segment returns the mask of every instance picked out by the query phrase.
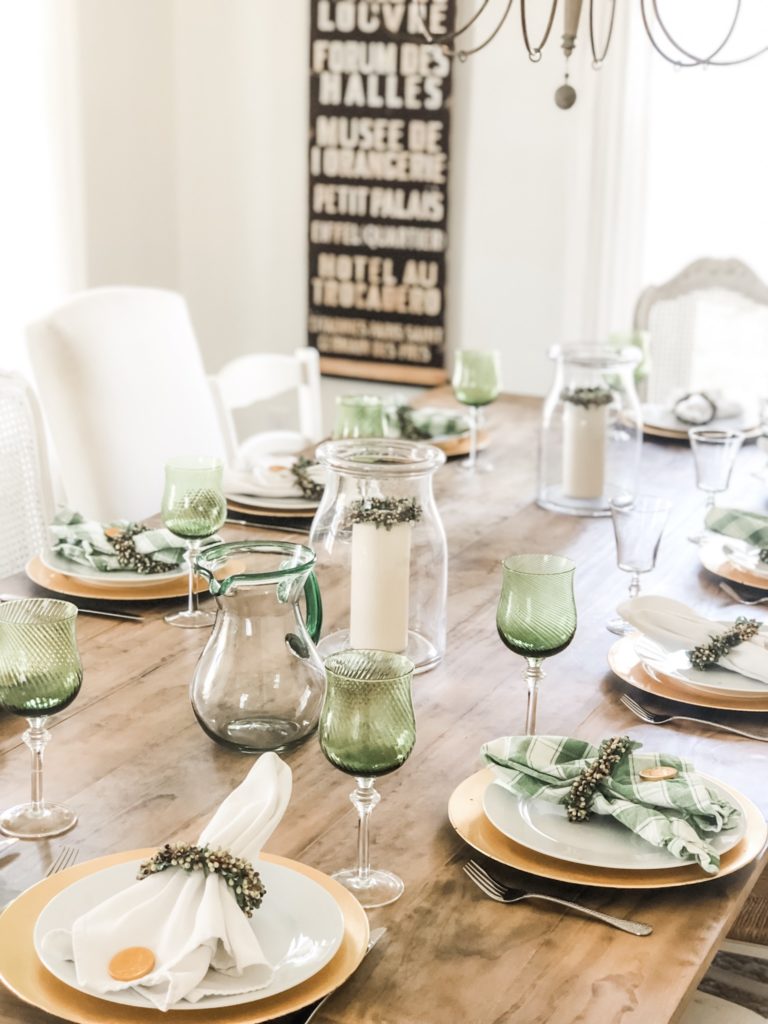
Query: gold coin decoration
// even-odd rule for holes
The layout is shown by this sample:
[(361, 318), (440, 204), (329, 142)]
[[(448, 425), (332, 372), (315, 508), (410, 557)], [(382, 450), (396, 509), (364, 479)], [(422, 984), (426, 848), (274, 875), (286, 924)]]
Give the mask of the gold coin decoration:
[(155, 957), (152, 951), (145, 947), (138, 946), (124, 948), (114, 955), (108, 964), (108, 972), (114, 980), (127, 982), (137, 980), (149, 974), (155, 968)]
[(662, 781), (674, 778), (678, 775), (677, 769), (667, 766), (659, 766), (641, 770), (639, 773), (641, 779), (648, 781)]

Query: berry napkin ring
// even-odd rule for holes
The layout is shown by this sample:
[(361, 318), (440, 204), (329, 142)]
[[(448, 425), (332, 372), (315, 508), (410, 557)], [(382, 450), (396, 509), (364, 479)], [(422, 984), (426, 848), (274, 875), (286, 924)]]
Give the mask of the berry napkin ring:
[(236, 857), (224, 850), (184, 843), (166, 844), (151, 858), (140, 865), (137, 879), (141, 880), (173, 867), (177, 867), (189, 872), (201, 870), (206, 877), (211, 874), (220, 874), (230, 889), (238, 905), (245, 915), (250, 918), (255, 910), (259, 908), (266, 891), (258, 873), (249, 861)]
[(740, 616), (730, 628), (722, 633), (711, 636), (708, 644), (699, 645), (687, 652), (691, 665), (696, 669), (705, 670), (713, 666), (734, 647), (756, 635), (760, 627), (759, 621)]
[(610, 776), (617, 765), (631, 747), (632, 742), (628, 736), (611, 738), (602, 742), (599, 748), (598, 757), (584, 769), (572, 784), (564, 803), (567, 808), (568, 820), (572, 822), (583, 822), (591, 817), (591, 808), (595, 790), (602, 780)]

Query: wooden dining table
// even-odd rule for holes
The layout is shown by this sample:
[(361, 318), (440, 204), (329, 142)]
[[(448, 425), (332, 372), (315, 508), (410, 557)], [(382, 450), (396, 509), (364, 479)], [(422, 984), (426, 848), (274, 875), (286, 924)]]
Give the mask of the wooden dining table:
[[(704, 726), (681, 723), (655, 727), (638, 721), (618, 700), (628, 687), (610, 672), (606, 656), (615, 639), (604, 625), (626, 593), (629, 577), (618, 570), (610, 518), (575, 518), (542, 510), (535, 501), (541, 403), (537, 399), (503, 396), (486, 411), (491, 443), (479, 458), (494, 462), (492, 472), (469, 474), (451, 460), (435, 474), (435, 494), (448, 539), (448, 627), (446, 655), (437, 668), (413, 679), (418, 741), (406, 765), (380, 782), (382, 799), (372, 818), (372, 864), (393, 870), (405, 880), (405, 893), (395, 904), (369, 912), (371, 925), (388, 929), (382, 940), (315, 1018), (317, 1024), (659, 1024), (678, 1019), (764, 867), (765, 853), (734, 874), (692, 886), (655, 890), (585, 888), (580, 899), (597, 909), (652, 924), (652, 936), (637, 938), (556, 906), (530, 901), (506, 907), (485, 897), (460, 870), (472, 853), (448, 823), (448, 800), (456, 786), (480, 768), (480, 746), (497, 735), (522, 733), (526, 706), (521, 660), (504, 647), (494, 625), (503, 558), (515, 552), (562, 552), (574, 560), (578, 627), (572, 645), (546, 663), (539, 701), (538, 732), (576, 736), (597, 744), (606, 737), (627, 734), (649, 749), (675, 753), (749, 796), (765, 815), (767, 745)], [(46, 795), (75, 809), (80, 821), (70, 834), (50, 841), (20, 842), (0, 855), (0, 898), (5, 900), (41, 879), (62, 845), (77, 845), (81, 859), (195, 837), (221, 800), (242, 780), (254, 759), (213, 744), (197, 724), (189, 703), (188, 684), (209, 631), (174, 629), (162, 620), (168, 604), (140, 606), (142, 623), (78, 616), (78, 639), (85, 675), (78, 700), (53, 720), (46, 760)], [(674, 501), (655, 571), (643, 579), (644, 592), (672, 595), (708, 615), (731, 618), (743, 611), (721, 592), (687, 537), (701, 527), (705, 495), (696, 490), (692, 456), (686, 443), (644, 441), (641, 488)], [(356, 860), (356, 816), (348, 798), (352, 781), (327, 763), (315, 737), (282, 755), (293, 771), (293, 800), (266, 849), (330, 872)], [(19, 718), (0, 715), (0, 806), (27, 798), (30, 764)], [(757, 477), (766, 457), (752, 445), (741, 450), (727, 502), (764, 510), (767, 487)], [(1, 991), (0, 1024), (41, 1024), (54, 1019)], [(707, 710), (702, 716), (768, 735), (768, 715)], [(557, 894), (559, 885), (503, 868), (498, 871), (513, 885)], [(275, 537), (254, 527), (226, 526), (222, 532), (227, 539)], [(2, 592), (41, 593), (21, 574), (0, 583)], [(429, 405), (453, 403), (447, 388), (424, 397)]]

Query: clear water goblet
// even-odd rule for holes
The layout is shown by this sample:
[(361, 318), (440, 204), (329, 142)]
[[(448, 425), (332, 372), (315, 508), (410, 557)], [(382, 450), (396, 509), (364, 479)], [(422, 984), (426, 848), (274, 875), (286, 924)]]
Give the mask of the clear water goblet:
[(78, 608), (69, 602), (50, 599), (19, 599), (0, 603), (0, 708), (27, 719), (29, 727), (22, 736), (32, 755), (31, 802), (11, 807), (0, 814), (0, 832), (23, 839), (49, 838), (69, 831), (77, 822), (77, 815), (67, 807), (45, 803), (43, 795), (43, 754), (51, 735), (45, 727), (47, 717), (65, 709), (79, 693), (83, 674), (76, 641), (75, 625)]
[[(609, 502), (616, 545), (617, 563), (620, 570), (630, 573), (629, 598), (633, 599), (640, 594), (640, 575), (651, 571), (655, 566), (661, 540), (671, 508), (671, 502), (665, 499), (647, 495), (637, 495), (613, 499)], [(636, 631), (634, 627), (618, 615), (609, 619), (606, 625), (609, 631), (620, 636)]]
[(211, 626), (215, 620), (215, 613), (199, 609), (195, 584), (195, 559), (201, 548), (201, 541), (214, 535), (226, 520), (227, 504), (222, 490), (223, 464), (218, 458), (193, 456), (172, 459), (165, 465), (165, 483), (161, 513), (164, 524), (173, 534), (187, 540), (188, 584), (188, 600), (186, 610), (165, 616), (165, 622), (175, 626), (189, 628)]
[(367, 395), (343, 395), (336, 398), (336, 415), (333, 434), (334, 439), (380, 438), (385, 437), (385, 412), (383, 400), (377, 396)]
[(392, 872), (371, 868), (369, 852), (369, 817), (381, 796), (374, 787), (375, 779), (396, 770), (408, 759), (415, 741), (415, 724), (411, 690), (414, 663), (402, 655), (372, 650), (347, 650), (328, 657), (325, 661), (327, 689), (319, 724), (319, 739), (322, 751), (331, 764), (355, 778), (358, 786), (349, 797), (359, 815), (357, 866), (334, 873), (333, 877), (353, 893), (363, 907), (370, 908), (386, 905), (396, 900), (404, 891), (404, 882)]
[(470, 408), (470, 450), (468, 458), (460, 464), (463, 468), (472, 472), (478, 469), (482, 471), (490, 471), (494, 468), (487, 459), (479, 464), (477, 454), (479, 408), (489, 404), (497, 398), (501, 389), (501, 357), (497, 350), (485, 351), (481, 350), (462, 349), (456, 352), (452, 384), (454, 394), (458, 401)]
[(688, 434), (694, 459), (697, 487), (706, 493), (703, 530), (690, 539), (700, 544), (707, 539), (706, 517), (715, 504), (715, 495), (727, 491), (737, 455), (745, 438), (743, 431), (705, 427), (689, 429)]
[(534, 735), (536, 731), (538, 685), (544, 674), (541, 666), (543, 659), (559, 653), (569, 645), (575, 633), (577, 620), (573, 588), (574, 563), (566, 557), (549, 554), (522, 554), (509, 557), (503, 561), (503, 579), (496, 620), (498, 633), (506, 647), (525, 658), (526, 664), (523, 677), (527, 687), (526, 735)]

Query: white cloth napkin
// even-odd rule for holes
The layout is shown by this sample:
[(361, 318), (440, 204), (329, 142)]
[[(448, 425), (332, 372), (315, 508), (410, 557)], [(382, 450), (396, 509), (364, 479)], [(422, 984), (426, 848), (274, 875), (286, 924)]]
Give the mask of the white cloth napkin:
[[(697, 423), (706, 424), (713, 419), (727, 419), (739, 416), (742, 412), (742, 406), (736, 401), (726, 396), (719, 389), (708, 389), (706, 390), (687, 393), (678, 391), (673, 394), (668, 403), (669, 409), (677, 416), (678, 412), (683, 418), (683, 422), (693, 425)], [(715, 407), (714, 418), (710, 401)]]
[[(181, 1000), (195, 1002), (207, 995), (236, 995), (268, 986), (275, 972), (265, 958), (250, 923), (220, 875), (203, 876), (202, 871), (188, 872), (173, 868), (139, 881), (78, 918), (71, 929), (50, 931), (42, 941), (46, 955), (75, 961), (78, 984), (103, 994), (133, 987), (160, 1010), (168, 1010)], [(274, 753), (263, 754), (240, 785), (223, 802), (197, 840), (199, 845), (221, 848), (238, 857), (255, 862), (263, 846), (280, 821), (291, 797), (291, 769)], [(151, 948), (157, 964), (151, 974), (134, 983), (118, 982), (108, 974), (108, 963), (117, 952), (133, 945)]]
[[(618, 607), (619, 614), (643, 634), (670, 652), (682, 649), (689, 650), (698, 645), (707, 644), (714, 635), (724, 632), (732, 625), (732, 621), (711, 620), (699, 615), (683, 603), (669, 598), (653, 596), (641, 596), (634, 599), (626, 601)], [(719, 666), (768, 684), (768, 625), (752, 638), (739, 644), (718, 661)]]
[[(250, 495), (258, 497), (285, 498), (303, 498), (301, 489), (290, 469), (296, 461), (296, 457), (283, 455), (269, 455), (256, 460), (249, 471), (241, 471), (225, 469), (224, 476), (224, 488), (226, 492)], [(308, 475), (315, 481), (321, 484), (325, 483), (325, 469), (320, 466), (308, 467)]]

